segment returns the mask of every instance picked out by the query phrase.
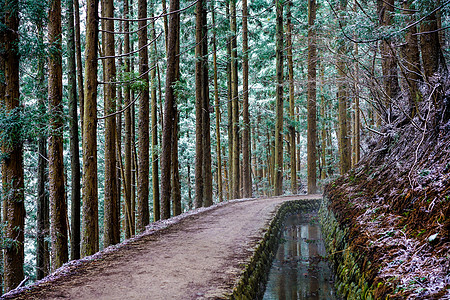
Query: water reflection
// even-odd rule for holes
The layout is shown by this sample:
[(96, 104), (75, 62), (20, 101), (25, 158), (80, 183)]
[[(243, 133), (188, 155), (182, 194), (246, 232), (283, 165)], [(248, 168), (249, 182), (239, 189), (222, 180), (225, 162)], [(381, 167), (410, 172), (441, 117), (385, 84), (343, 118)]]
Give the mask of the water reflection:
[(331, 269), (325, 259), (326, 255), (326, 251), (323, 243), (316, 213), (309, 214), (300, 214), (289, 217), (286, 221), (279, 247), (271, 268), (268, 281), (263, 299), (337, 299), (333, 286), (333, 277)]

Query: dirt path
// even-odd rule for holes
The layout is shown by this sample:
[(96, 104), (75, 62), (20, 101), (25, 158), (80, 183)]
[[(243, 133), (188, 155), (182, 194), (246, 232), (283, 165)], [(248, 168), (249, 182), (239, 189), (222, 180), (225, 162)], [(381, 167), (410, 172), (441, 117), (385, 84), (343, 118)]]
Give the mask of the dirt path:
[(30, 291), (20, 294), (19, 298), (30, 299), (153, 299), (213, 299), (220, 298), (226, 293), (230, 293), (242, 270), (242, 263), (251, 258), (253, 246), (263, 237), (263, 228), (267, 226), (280, 204), (285, 201), (296, 199), (306, 199), (319, 198), (318, 194), (307, 196), (288, 197), (231, 202), (216, 208), (190, 215), (165, 228), (151, 232), (111, 252), (71, 270), (70, 274), (40, 284)]

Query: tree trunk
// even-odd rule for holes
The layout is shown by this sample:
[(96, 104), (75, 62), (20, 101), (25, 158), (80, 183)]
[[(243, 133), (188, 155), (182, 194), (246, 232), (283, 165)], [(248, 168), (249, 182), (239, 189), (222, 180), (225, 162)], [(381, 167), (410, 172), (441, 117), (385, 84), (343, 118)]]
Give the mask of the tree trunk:
[(428, 82), (432, 76), (437, 72), (441, 70), (447, 70), (446, 66), (445, 61), (439, 40), (438, 24), (436, 12), (429, 16), (421, 23), (420, 30), (421, 33), (420, 38), (420, 44), (425, 78)]
[(83, 140), (83, 222), (81, 253), (82, 257), (91, 255), (97, 252), (99, 247), (98, 212), (97, 151), (97, 73), (98, 63), (97, 59), (98, 47), (98, 0), (87, 0), (86, 41), (85, 52), (86, 60), (85, 75), (86, 83), (84, 93), (84, 98), (85, 102), (84, 109)]
[(70, 145), (71, 167), (71, 225), (70, 258), (73, 260), (80, 258), (80, 227), (81, 189), (81, 181), (79, 150), (79, 135), (77, 106), (76, 73), (75, 41), (74, 20), (74, 9), (73, 0), (67, 0), (67, 33), (68, 73), (68, 88), (69, 106), (70, 128)]
[(293, 26), (291, 22), (292, 17), (291, 14), (292, 0), (287, 3), (287, 11), (286, 15), (287, 19), (287, 56), (289, 75), (289, 114), (290, 120), (289, 131), (290, 153), (290, 168), (291, 186), (291, 190), (293, 194), (297, 194), (298, 187), (297, 186), (297, 179), (296, 146), (296, 141), (295, 118), (295, 98), (294, 94), (295, 90), (294, 79), (293, 56), (292, 41), (292, 28)]
[[(124, 214), (125, 214), (124, 223), (125, 238), (127, 239), (132, 236), (132, 226), (131, 205), (132, 165), (132, 119), (131, 114), (132, 110), (130, 106), (125, 112), (125, 130), (124, 153), (124, 177), (125, 187)], [(126, 32), (124, 36), (124, 53), (130, 53), (130, 47), (129, 22), (124, 21), (124, 32)], [(129, 85), (125, 85), (124, 94), (125, 106), (129, 106), (131, 102), (131, 91)], [(128, 0), (124, 0), (123, 5), (123, 16), (125, 19), (130, 18), (129, 8), (129, 4)], [(130, 74), (130, 59), (128, 55), (125, 59), (125, 73)]]
[(175, 119), (175, 94), (174, 85), (177, 80), (177, 68), (176, 64), (177, 60), (177, 42), (179, 34), (179, 29), (177, 25), (179, 22), (179, 13), (177, 12), (179, 8), (179, 0), (173, 0), (170, 4), (169, 31), (168, 36), (166, 83), (166, 89), (164, 109), (163, 130), (162, 146), (161, 169), (161, 219), (168, 219), (170, 216), (171, 179), (172, 150), (173, 134), (173, 127)]
[(51, 2), (48, 27), (49, 43), (53, 49), (49, 58), (48, 71), (48, 93), (50, 117), (51, 131), (49, 141), (49, 194), (51, 214), (52, 265), (52, 270), (54, 271), (68, 261), (68, 236), (67, 209), (65, 196), (64, 173), (63, 148), (63, 131), (62, 82), (62, 57), (61, 35), (62, 31), (61, 26), (61, 0), (56, 0)]
[(195, 59), (196, 57), (195, 72), (196, 97), (195, 104), (196, 126), (196, 145), (195, 168), (195, 190), (196, 194), (195, 203), (195, 209), (203, 206), (204, 191), (203, 164), (203, 148), (204, 150), (203, 143), (204, 140), (203, 135), (203, 115), (202, 111), (203, 105), (203, 79), (204, 81), (202, 64), (203, 56), (202, 30), (203, 24), (202, 16), (203, 8), (203, 0), (198, 0), (196, 7), (196, 36)]
[[(149, 146), (149, 92), (148, 85), (149, 81), (148, 72), (148, 48), (146, 47), (147, 43), (147, 21), (142, 20), (137, 23), (140, 29), (138, 34), (139, 42), (139, 69), (140, 79), (144, 84), (144, 88), (141, 92), (139, 104), (139, 115), (138, 138), (139, 155), (138, 160), (139, 166), (137, 188), (137, 210), (136, 229), (137, 233), (143, 232), (145, 230), (145, 226), (149, 224)], [(138, 18), (143, 19), (147, 18), (147, 0), (138, 0)]]
[[(158, 152), (157, 145), (158, 147), (157, 108), (156, 78), (156, 67), (157, 63), (156, 58), (157, 51), (156, 44), (155, 42), (152, 52), (152, 69), (150, 73), (151, 79), (151, 117), (152, 149), (152, 183), (153, 201), (153, 205), (154, 221), (158, 221), (160, 218), (160, 204), (159, 200), (160, 196), (159, 189), (159, 163)], [(152, 24), (152, 39), (156, 38), (155, 26), (155, 22), (153, 19)], [(152, 0), (151, 3), (151, 16), (154, 17), (154, 5)]]
[(243, 55), (243, 122), (242, 145), (243, 160), (242, 164), (243, 172), (243, 197), (248, 198), (252, 197), (251, 163), (250, 158), (251, 158), (250, 147), (250, 123), (249, 114), (248, 91), (249, 88), (248, 83), (248, 73), (249, 69), (248, 62), (248, 35), (247, 16), (248, 18), (247, 0), (243, 0), (242, 5), (242, 33)]
[[(50, 263), (49, 256), (49, 207), (48, 190), (46, 186), (48, 183), (47, 146), (45, 130), (45, 124), (40, 124), (39, 129), (40, 135), (38, 139), (38, 153), (37, 192), (37, 219), (36, 262), (36, 278), (41, 279), (49, 274)], [(46, 102), (47, 96), (45, 82), (45, 58), (41, 56), (38, 60), (37, 85), (39, 92), (38, 91), (39, 111), (40, 115), (45, 115), (46, 111)], [(44, 43), (43, 23), (41, 20), (37, 26), (38, 30), (38, 38), (41, 43)], [(0, 97), (4, 98), (4, 85), (2, 84), (2, 89), (0, 92)], [(4, 70), (4, 60), (0, 60), (2, 65), (1, 69)]]
[[(345, 43), (342, 39), (338, 41), (337, 59), (338, 79), (338, 91), (337, 95), (339, 104), (338, 105), (339, 133), (338, 138), (339, 146), (340, 174), (345, 174), (351, 167), (351, 148), (350, 137), (348, 133), (348, 118), (347, 114), (348, 106), (348, 87), (346, 83), (347, 80), (346, 75), (346, 64), (345, 60), (346, 50)], [(344, 11), (347, 5), (347, 1), (341, 1), (340, 10)]]
[(83, 128), (84, 120), (83, 116), (84, 112), (84, 93), (83, 70), (82, 59), (81, 46), (81, 42), (80, 23), (79, 0), (73, 0), (74, 7), (75, 27), (75, 47), (76, 57), (77, 77), (78, 85), (77, 83), (78, 92), (78, 96), (80, 105), (80, 109), (81, 129)]
[(239, 101), (238, 90), (237, 55), (236, 12), (236, 0), (230, 0), (230, 20), (231, 42), (231, 94), (232, 120), (232, 166), (231, 168), (232, 194), (231, 198), (236, 199), (240, 198), (240, 170), (239, 166), (240, 162), (239, 151)]
[(282, 195), (283, 191), (282, 183), (283, 185), (283, 86), (284, 80), (283, 71), (283, 51), (284, 47), (283, 36), (283, 7), (281, 1), (276, 1), (276, 71), (277, 75), (276, 96), (276, 105), (275, 109), (276, 113), (275, 134), (274, 168), (274, 196)]
[[(24, 276), (23, 268), (24, 256), (24, 224), (25, 218), (24, 195), (23, 147), (21, 141), (13, 141), (13, 145), (9, 147), (2, 144), (2, 152), (7, 155), (2, 164), (3, 201), (4, 205), (3, 216), (5, 224), (4, 233), (4, 238), (12, 241), (6, 245), (4, 251), (4, 290), (8, 291), (15, 288), (22, 280)], [(20, 106), (19, 83), (19, 52), (17, 48), (19, 41), (18, 29), (19, 27), (19, 2), (15, 0), (11, 0), (4, 3), (6, 9), (4, 19), (7, 30), (4, 36), (4, 63), (5, 92), (2, 101), (6, 111), (10, 114), (19, 114), (18, 110)], [(11, 131), (11, 135), (19, 134)]]
[[(417, 26), (411, 26), (406, 33), (406, 42), (402, 49), (403, 55), (403, 60), (401, 65), (402, 71), (405, 77), (408, 86), (407, 93), (409, 100), (409, 112), (411, 117), (414, 117), (418, 112), (418, 105), (422, 98), (419, 88), (419, 83), (422, 79), (421, 72), (420, 57), (417, 34)], [(406, 12), (407, 16), (408, 24), (412, 24), (415, 20), (413, 12), (414, 7), (411, 0), (404, 2), (403, 7), (408, 11)]]
[[(173, 128), (174, 132), (172, 137), (173, 141), (172, 145), (172, 200), (173, 216), (180, 215), (182, 210), (181, 203), (181, 190), (179, 169), (178, 148), (179, 122), (179, 114), (177, 104), (177, 94), (175, 94), (174, 107), (175, 120)], [(179, 37), (180, 23), (180, 17), (178, 14), (175, 22), (176, 22), (177, 31), (176, 42), (175, 68), (176, 78), (176, 82), (179, 82), (180, 78), (180, 70), (179, 66), (180, 62), (180, 41)], [(180, 8), (178, 6), (177, 10)]]
[[(390, 113), (392, 100), (396, 99), (400, 93), (400, 89), (398, 79), (398, 70), (396, 56), (394, 51), (394, 47), (393, 42), (388, 39), (382, 41), (380, 52), (382, 59), (382, 67), (384, 87), (386, 94), (387, 100), (386, 98), (385, 104), (386, 112)], [(378, 13), (380, 20), (380, 26), (391, 26), (393, 21), (394, 5), (394, 0), (377, 0), (378, 4)], [(385, 120), (387, 120), (389, 116), (384, 116)]]
[[(232, 139), (233, 135), (232, 110), (232, 103), (231, 80), (231, 41), (232, 37), (229, 33), (227, 36), (227, 59), (226, 63), (227, 77), (227, 123), (228, 145), (228, 173), (230, 176), (227, 176), (227, 186), (228, 190), (227, 195), (227, 200), (230, 200), (232, 197), (232, 182), (230, 178), (231, 174), (232, 176), (232, 167), (233, 157), (232, 159), (233, 151), (233, 143)], [(226, 11), (226, 19), (228, 23), (227, 25), (231, 28), (230, 10), (230, 6), (228, 2), (225, 3)]]
[[(104, 197), (104, 248), (115, 244), (120, 241), (119, 226), (119, 221), (117, 218), (117, 200), (118, 196), (117, 192), (116, 151), (116, 116), (114, 115), (105, 119), (105, 183), (104, 188), (105, 192)], [(116, 88), (114, 84), (107, 82), (116, 82), (116, 77), (115, 54), (115, 46), (114, 35), (110, 32), (114, 32), (114, 21), (105, 19), (101, 21), (103, 29), (108, 32), (103, 32), (103, 52), (105, 56), (110, 58), (105, 59), (104, 66), (104, 76), (106, 84), (104, 86), (104, 104), (105, 116), (116, 111)], [(102, 17), (109, 18), (114, 18), (114, 5), (112, 0), (102, 0)]]
[(204, 187), (203, 196), (203, 207), (210, 207), (213, 203), (212, 181), (211, 158), (210, 123), (210, 106), (209, 89), (208, 66), (208, 45), (207, 30), (208, 32), (207, 23), (207, 15), (206, 2), (204, 2), (204, 6), (202, 8), (202, 53), (202, 67), (203, 69), (202, 74), (203, 78), (202, 83), (202, 101), (203, 99), (202, 109), (203, 117), (202, 115), (203, 145), (203, 189)]
[(219, 202), (223, 202), (223, 194), (222, 171), (221, 143), (220, 130), (220, 123), (221, 115), (219, 103), (219, 89), (218, 85), (217, 62), (217, 57), (216, 34), (216, 30), (215, 15), (214, 10), (215, 8), (213, 0), (212, 5), (213, 39), (212, 41), (213, 45), (213, 54), (214, 76), (214, 93), (215, 103), (216, 125), (216, 137), (217, 143), (216, 147), (217, 159), (217, 180), (218, 194)]

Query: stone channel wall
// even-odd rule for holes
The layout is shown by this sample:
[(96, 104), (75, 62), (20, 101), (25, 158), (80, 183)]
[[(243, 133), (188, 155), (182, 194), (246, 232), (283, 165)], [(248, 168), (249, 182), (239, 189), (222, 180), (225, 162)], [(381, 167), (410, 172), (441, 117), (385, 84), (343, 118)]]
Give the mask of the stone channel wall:
[(317, 210), (320, 206), (321, 200), (297, 200), (284, 202), (278, 209), (275, 216), (266, 229), (263, 239), (259, 242), (255, 248), (254, 253), (244, 270), (238, 282), (233, 289), (233, 293), (227, 297), (230, 299), (236, 299), (245, 300), (262, 299), (267, 281), (272, 262), (277, 250), (284, 222), (287, 216), (289, 215), (307, 211)]
[[(359, 299), (370, 300), (374, 299), (373, 292), (376, 287), (369, 283), (364, 272), (358, 262), (365, 261), (363, 256), (352, 249), (348, 236), (348, 229), (340, 226), (333, 212), (328, 209), (329, 200), (324, 196), (319, 213), (319, 217), (322, 229), (322, 235), (327, 251), (329, 260), (335, 271), (336, 281), (335, 285), (338, 295), (344, 299)], [(366, 262), (364, 266), (365, 271), (370, 269), (370, 262)]]

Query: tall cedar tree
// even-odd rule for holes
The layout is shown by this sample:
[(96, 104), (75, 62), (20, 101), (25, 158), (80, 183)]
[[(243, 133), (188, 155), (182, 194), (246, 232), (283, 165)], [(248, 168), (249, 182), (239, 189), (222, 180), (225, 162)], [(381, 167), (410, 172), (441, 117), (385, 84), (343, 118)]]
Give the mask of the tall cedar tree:
[[(340, 173), (345, 174), (351, 167), (351, 142), (348, 130), (348, 118), (347, 114), (348, 106), (348, 89), (346, 73), (347, 69), (345, 59), (347, 49), (346, 48), (345, 42), (342, 38), (338, 40), (338, 45), (336, 62), (338, 77), (337, 81), (338, 87), (338, 109), (339, 129), (338, 140), (340, 168)], [(340, 0), (340, 4), (339, 8), (340, 12), (340, 22), (344, 23), (343, 14), (346, 9), (347, 4), (347, 0)]]
[(175, 0), (170, 3), (169, 31), (168, 34), (167, 61), (166, 80), (166, 89), (164, 110), (162, 146), (161, 169), (161, 219), (168, 219), (170, 216), (171, 179), (171, 173), (173, 132), (174, 132), (173, 128), (175, 119), (175, 89), (174, 85), (177, 79), (177, 68), (176, 63), (177, 47), (177, 43), (179, 32), (178, 22), (179, 14), (179, 0)]
[(68, 261), (68, 236), (67, 209), (65, 195), (64, 172), (63, 147), (63, 126), (62, 87), (62, 53), (61, 36), (62, 32), (61, 19), (61, 0), (53, 0), (50, 6), (48, 28), (49, 44), (51, 48), (50, 53), (48, 67), (48, 93), (50, 117), (50, 125), (49, 151), (48, 155), (49, 163), (49, 194), (50, 204), (52, 253), (51, 269), (55, 270)]
[(204, 149), (203, 144), (203, 124), (202, 120), (203, 116), (202, 110), (203, 106), (203, 89), (202, 91), (204, 76), (203, 78), (202, 56), (203, 52), (202, 33), (203, 33), (202, 26), (203, 0), (198, 0), (196, 6), (196, 28), (195, 67), (196, 72), (195, 73), (196, 97), (195, 104), (196, 128), (196, 145), (195, 168), (195, 189), (196, 193), (195, 204), (195, 209), (203, 206), (204, 191), (203, 164), (203, 153)]
[(222, 166), (221, 144), (220, 131), (220, 121), (221, 117), (219, 101), (218, 74), (217, 76), (217, 56), (216, 33), (216, 26), (214, 8), (215, 3), (216, 2), (212, 1), (212, 17), (213, 37), (212, 41), (213, 45), (213, 55), (214, 77), (214, 91), (216, 122), (216, 140), (217, 170), (217, 190), (219, 201), (221, 202), (223, 201)]
[(148, 68), (148, 56), (147, 37), (147, 0), (138, 0), (138, 18), (141, 20), (137, 23), (140, 29), (138, 33), (139, 46), (139, 74), (144, 87), (141, 93), (139, 104), (139, 113), (138, 140), (139, 154), (138, 161), (139, 167), (138, 171), (137, 192), (137, 208), (136, 231), (139, 233), (145, 231), (145, 226), (149, 224), (149, 145), (149, 91), (148, 87), (149, 83)]
[(238, 83), (238, 75), (237, 40), (236, 9), (236, 0), (230, 0), (230, 26), (231, 36), (230, 38), (231, 56), (231, 110), (232, 136), (230, 140), (232, 140), (232, 153), (231, 157), (232, 161), (231, 172), (232, 172), (230, 176), (232, 184), (231, 198), (236, 199), (240, 198), (240, 176), (239, 137), (239, 106)]
[[(385, 94), (386, 98), (383, 118), (386, 120), (390, 114), (391, 106), (392, 102), (397, 98), (400, 92), (400, 88), (398, 78), (398, 72), (397, 61), (393, 43), (390, 39), (386, 39), (381, 42), (380, 51), (382, 59), (382, 69)], [(391, 26), (393, 22), (394, 7), (394, 0), (377, 0), (379, 20), (381, 26)]]
[[(418, 113), (418, 103), (423, 99), (419, 89), (419, 84), (422, 79), (421, 73), (420, 58), (417, 33), (417, 26), (411, 26), (406, 33), (406, 42), (402, 48), (402, 60), (401, 67), (407, 83), (408, 87), (406, 90), (409, 101), (410, 116), (413, 117)], [(404, 13), (407, 17), (407, 21), (409, 25), (415, 22), (413, 0), (409, 0), (403, 2)]]
[(243, 68), (243, 120), (242, 146), (243, 164), (242, 163), (243, 172), (242, 170), (243, 178), (243, 197), (248, 198), (252, 197), (251, 163), (250, 162), (251, 155), (250, 150), (250, 118), (249, 113), (248, 92), (249, 86), (248, 82), (249, 80), (248, 75), (249, 71), (248, 58), (248, 30), (247, 19), (248, 17), (247, 0), (242, 0), (242, 36), (243, 58), (242, 66)]
[(274, 161), (275, 159), (274, 170), (274, 194), (277, 196), (283, 193), (282, 185), (283, 179), (283, 82), (284, 78), (283, 73), (283, 51), (284, 47), (283, 38), (283, 0), (277, 0), (276, 3), (276, 72), (277, 76), (276, 87), (276, 108), (275, 140)]
[[(151, 58), (152, 56), (152, 68), (150, 74), (151, 78), (150, 82), (151, 88), (151, 127), (152, 141), (151, 139), (152, 146), (151, 150), (152, 156), (152, 181), (153, 203), (153, 220), (157, 222), (160, 218), (160, 207), (159, 180), (159, 171), (158, 144), (157, 111), (156, 70), (157, 63), (156, 50), (156, 42), (153, 48), (152, 46)], [(156, 37), (155, 21), (153, 18), (152, 22), (151, 37), (153, 41)], [(155, 16), (154, 15), (154, 5), (153, 0), (151, 2), (151, 17)]]
[(292, 28), (293, 26), (291, 21), (292, 19), (291, 10), (292, 4), (292, 0), (288, 0), (286, 17), (287, 21), (286, 23), (287, 31), (286, 37), (287, 41), (287, 60), (288, 64), (289, 84), (289, 114), (290, 122), (289, 127), (290, 159), (290, 166), (291, 188), (291, 192), (295, 195), (297, 192), (297, 179), (296, 146), (296, 141), (295, 118), (295, 99), (294, 94), (295, 90), (294, 79), (293, 54), (292, 43)]
[(308, 0), (308, 65), (307, 99), (307, 108), (308, 112), (307, 119), (308, 124), (307, 137), (307, 146), (308, 184), (307, 191), (312, 194), (316, 192), (316, 164), (317, 156), (316, 141), (317, 137), (316, 112), (316, 71), (317, 57), (316, 32), (314, 28), (314, 25), (316, 17), (316, 0)]
[[(125, 198), (123, 206), (124, 206), (124, 224), (125, 238), (129, 238), (133, 235), (131, 209), (131, 196), (132, 174), (132, 115), (131, 117), (132, 110), (130, 106), (125, 112), (125, 131), (124, 154), (124, 180)], [(124, 53), (130, 53), (130, 38), (129, 29), (130, 31), (129, 22), (124, 21)], [(124, 94), (125, 105), (127, 106), (131, 105), (131, 90), (129, 85), (125, 85)], [(124, 19), (130, 18), (129, 9), (129, 4), (128, 0), (124, 0), (123, 5), (124, 9), (123, 14)], [(125, 62), (125, 73), (130, 73), (130, 57), (126, 55)]]
[[(83, 120), (84, 108), (84, 92), (83, 69), (82, 59), (81, 42), (80, 15), (79, 6), (80, 8), (79, 0), (74, 0), (73, 4), (74, 4), (75, 28), (75, 38), (76, 56), (77, 78), (77, 85), (79, 101), (80, 107), (80, 111), (81, 127), (83, 130), (84, 118)], [(79, 248), (78, 250), (78, 259), (79, 257)]]
[(202, 83), (202, 109), (203, 117), (202, 115), (203, 145), (203, 181), (204, 179), (203, 185), (204, 189), (203, 196), (203, 206), (206, 207), (213, 205), (212, 177), (211, 162), (211, 151), (210, 128), (210, 108), (208, 68), (208, 36), (207, 38), (208, 31), (206, 2), (203, 3), (202, 10), (202, 74), (203, 78)]
[(71, 167), (71, 222), (70, 227), (71, 231), (70, 240), (70, 259), (78, 259), (80, 254), (80, 226), (81, 188), (80, 158), (79, 155), (79, 139), (77, 94), (76, 73), (76, 56), (74, 14), (74, 5), (73, 0), (67, 0), (67, 14), (66, 18), (67, 22), (67, 57), (68, 79), (69, 114), (70, 120), (70, 145)]
[[(116, 115), (105, 118), (105, 156), (104, 213), (104, 247), (116, 244), (120, 241), (120, 236), (119, 223), (117, 211), (119, 209), (117, 201), (118, 197), (117, 190), (117, 175), (116, 168), (117, 164), (116, 160), (117, 156), (116, 151)], [(101, 21), (104, 29), (102, 41), (103, 51), (106, 58), (104, 61), (104, 76), (105, 80), (104, 91), (104, 114), (108, 115), (115, 112), (116, 108), (116, 86), (112, 82), (116, 81), (115, 51), (114, 30), (114, 20), (105, 19)], [(114, 7), (113, 0), (102, 0), (102, 17), (109, 18), (114, 17)]]
[[(225, 176), (227, 179), (227, 189), (228, 187), (227, 196), (227, 200), (230, 200), (232, 197), (232, 181), (230, 177), (232, 175), (233, 153), (233, 143), (232, 138), (233, 134), (232, 111), (232, 107), (231, 74), (231, 45), (232, 35), (228, 33), (227, 40), (227, 58), (226, 62), (227, 78), (227, 112), (228, 118), (227, 123), (228, 145), (228, 163), (229, 169), (228, 173), (230, 176)], [(228, 22), (231, 30), (231, 25), (230, 6), (226, 2), (226, 17)], [(227, 169), (225, 167), (225, 173), (227, 173)]]
[[(8, 291), (15, 288), (22, 280), (24, 276), (23, 268), (24, 256), (24, 222), (25, 218), (24, 193), (23, 148), (21, 140), (14, 140), (8, 145), (2, 144), (2, 151), (6, 156), (2, 164), (3, 206), (3, 216), (5, 224), (4, 233), (4, 237), (8, 243), (4, 250), (4, 290)], [(19, 90), (19, 53), (18, 49), (19, 39), (18, 31), (19, 23), (19, 2), (15, 0), (5, 1), (5, 14), (4, 18), (5, 22), (4, 43), (4, 61), (5, 91), (2, 103), (6, 112), (13, 118), (15, 113), (19, 116), (20, 99)], [(10, 135), (20, 139), (17, 130), (21, 130), (15, 126)]]
[[(50, 232), (49, 228), (50, 224), (49, 219), (49, 214), (48, 179), (47, 145), (47, 138), (45, 132), (46, 123), (40, 121), (39, 126), (40, 135), (38, 138), (38, 151), (39, 155), (38, 160), (37, 189), (38, 193), (37, 206), (37, 230), (36, 253), (36, 279), (41, 279), (49, 274), (50, 270), (49, 236)], [(38, 60), (38, 67), (37, 82), (39, 89), (38, 95), (39, 111), (40, 115), (45, 115), (47, 96), (45, 85), (45, 64), (46, 58), (42, 55)], [(43, 45), (44, 39), (43, 21), (38, 26), (38, 39)]]
[[(175, 120), (173, 128), (174, 130), (172, 138), (173, 138), (172, 149), (172, 207), (173, 215), (181, 215), (181, 189), (179, 169), (178, 150), (178, 143), (179, 121), (179, 114), (177, 106), (177, 92), (175, 92), (175, 99), (174, 101), (175, 105), (174, 109), (175, 115)], [(176, 40), (176, 59), (175, 64), (176, 82), (180, 81), (180, 55), (179, 57), (180, 49), (180, 42), (179, 33), (177, 33)], [(180, 25), (180, 16), (181, 15), (177, 14), (176, 23), (177, 30), (179, 31)], [(177, 10), (180, 8), (178, 6)]]
[(86, 64), (85, 71), (85, 83), (84, 98), (85, 102), (84, 109), (83, 140), (83, 214), (81, 256), (87, 256), (92, 255), (98, 251), (99, 247), (98, 208), (98, 196), (97, 153), (97, 77), (98, 63), (97, 59), (98, 47), (98, 0), (88, 0), (87, 3), (85, 60)]

